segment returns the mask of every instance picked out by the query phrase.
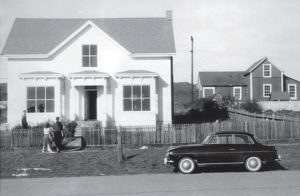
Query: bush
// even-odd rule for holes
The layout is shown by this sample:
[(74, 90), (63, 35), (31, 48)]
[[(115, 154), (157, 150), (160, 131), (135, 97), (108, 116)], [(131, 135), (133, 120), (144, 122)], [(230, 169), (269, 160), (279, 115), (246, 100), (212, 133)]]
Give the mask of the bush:
[(263, 110), (261, 106), (258, 104), (256, 100), (250, 101), (252, 100), (247, 100), (247, 101), (241, 104), (240, 107), (242, 109), (247, 111), (251, 113), (256, 113), (261, 114)]
[(67, 137), (74, 137), (76, 130), (77, 125), (78, 125), (76, 121), (72, 121), (68, 123), (64, 126), (67, 128)]
[(190, 105), (186, 113), (179, 115), (174, 116), (174, 123), (194, 123), (209, 122), (213, 122), (217, 120), (224, 120), (228, 119), (228, 115), (227, 108), (225, 107), (220, 106), (217, 102), (211, 99), (207, 98), (203, 98), (195, 101), (191, 104)]

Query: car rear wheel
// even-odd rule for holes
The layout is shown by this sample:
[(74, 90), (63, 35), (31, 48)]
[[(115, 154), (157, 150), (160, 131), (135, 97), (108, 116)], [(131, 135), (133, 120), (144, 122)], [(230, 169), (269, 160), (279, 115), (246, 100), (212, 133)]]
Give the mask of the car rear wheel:
[(261, 162), (260, 158), (253, 156), (254, 157), (250, 157), (246, 159), (245, 163), (245, 167), (248, 171), (252, 172), (256, 172), (260, 170), (262, 166), (262, 162)]
[(180, 159), (178, 166), (179, 169), (181, 173), (185, 174), (189, 174), (193, 172), (194, 171), (196, 166), (194, 160), (192, 158), (188, 157), (182, 157), (184, 158)]

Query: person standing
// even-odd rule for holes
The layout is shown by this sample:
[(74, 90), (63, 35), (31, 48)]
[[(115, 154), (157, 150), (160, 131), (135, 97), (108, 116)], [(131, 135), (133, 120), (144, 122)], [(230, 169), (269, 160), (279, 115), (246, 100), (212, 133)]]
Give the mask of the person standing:
[(43, 131), (44, 135), (43, 140), (43, 144), (42, 153), (48, 152), (53, 153), (53, 152), (50, 145), (50, 136), (51, 128), (49, 123), (46, 123), (46, 125)]
[(57, 152), (60, 152), (62, 149), (62, 142), (64, 134), (63, 133), (63, 126), (59, 119), (59, 117), (56, 117), (56, 121), (53, 126), (54, 132), (53, 131), (54, 137), (54, 142), (56, 146), (57, 150)]
[(26, 114), (26, 110), (23, 110), (22, 121), (22, 125), (23, 129), (28, 129), (28, 126)]

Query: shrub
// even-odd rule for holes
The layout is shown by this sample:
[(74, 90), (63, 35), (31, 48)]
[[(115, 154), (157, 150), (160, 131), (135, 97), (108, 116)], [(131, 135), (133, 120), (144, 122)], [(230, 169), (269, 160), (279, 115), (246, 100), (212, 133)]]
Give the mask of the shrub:
[(217, 102), (211, 99), (207, 98), (203, 98), (195, 101), (191, 104), (185, 113), (180, 115), (176, 115), (174, 118), (174, 123), (195, 123), (208, 122), (212, 122), (218, 120), (223, 120), (228, 119), (228, 115), (227, 108), (225, 107), (220, 106)]
[(250, 101), (252, 100), (247, 100), (247, 101), (241, 104), (240, 107), (242, 109), (247, 111), (251, 113), (256, 113), (261, 114), (263, 110), (261, 106), (258, 104), (256, 100)]
[(74, 137), (76, 130), (77, 125), (78, 125), (76, 121), (72, 121), (68, 123), (64, 126), (67, 128), (67, 137)]

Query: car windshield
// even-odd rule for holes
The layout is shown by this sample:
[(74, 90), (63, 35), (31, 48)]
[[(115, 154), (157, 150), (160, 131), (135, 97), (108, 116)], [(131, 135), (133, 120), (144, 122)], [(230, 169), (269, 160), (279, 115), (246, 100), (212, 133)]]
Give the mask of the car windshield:
[(208, 144), (208, 143), (210, 139), (211, 135), (210, 135), (206, 136), (206, 137), (202, 142), (201, 144)]

